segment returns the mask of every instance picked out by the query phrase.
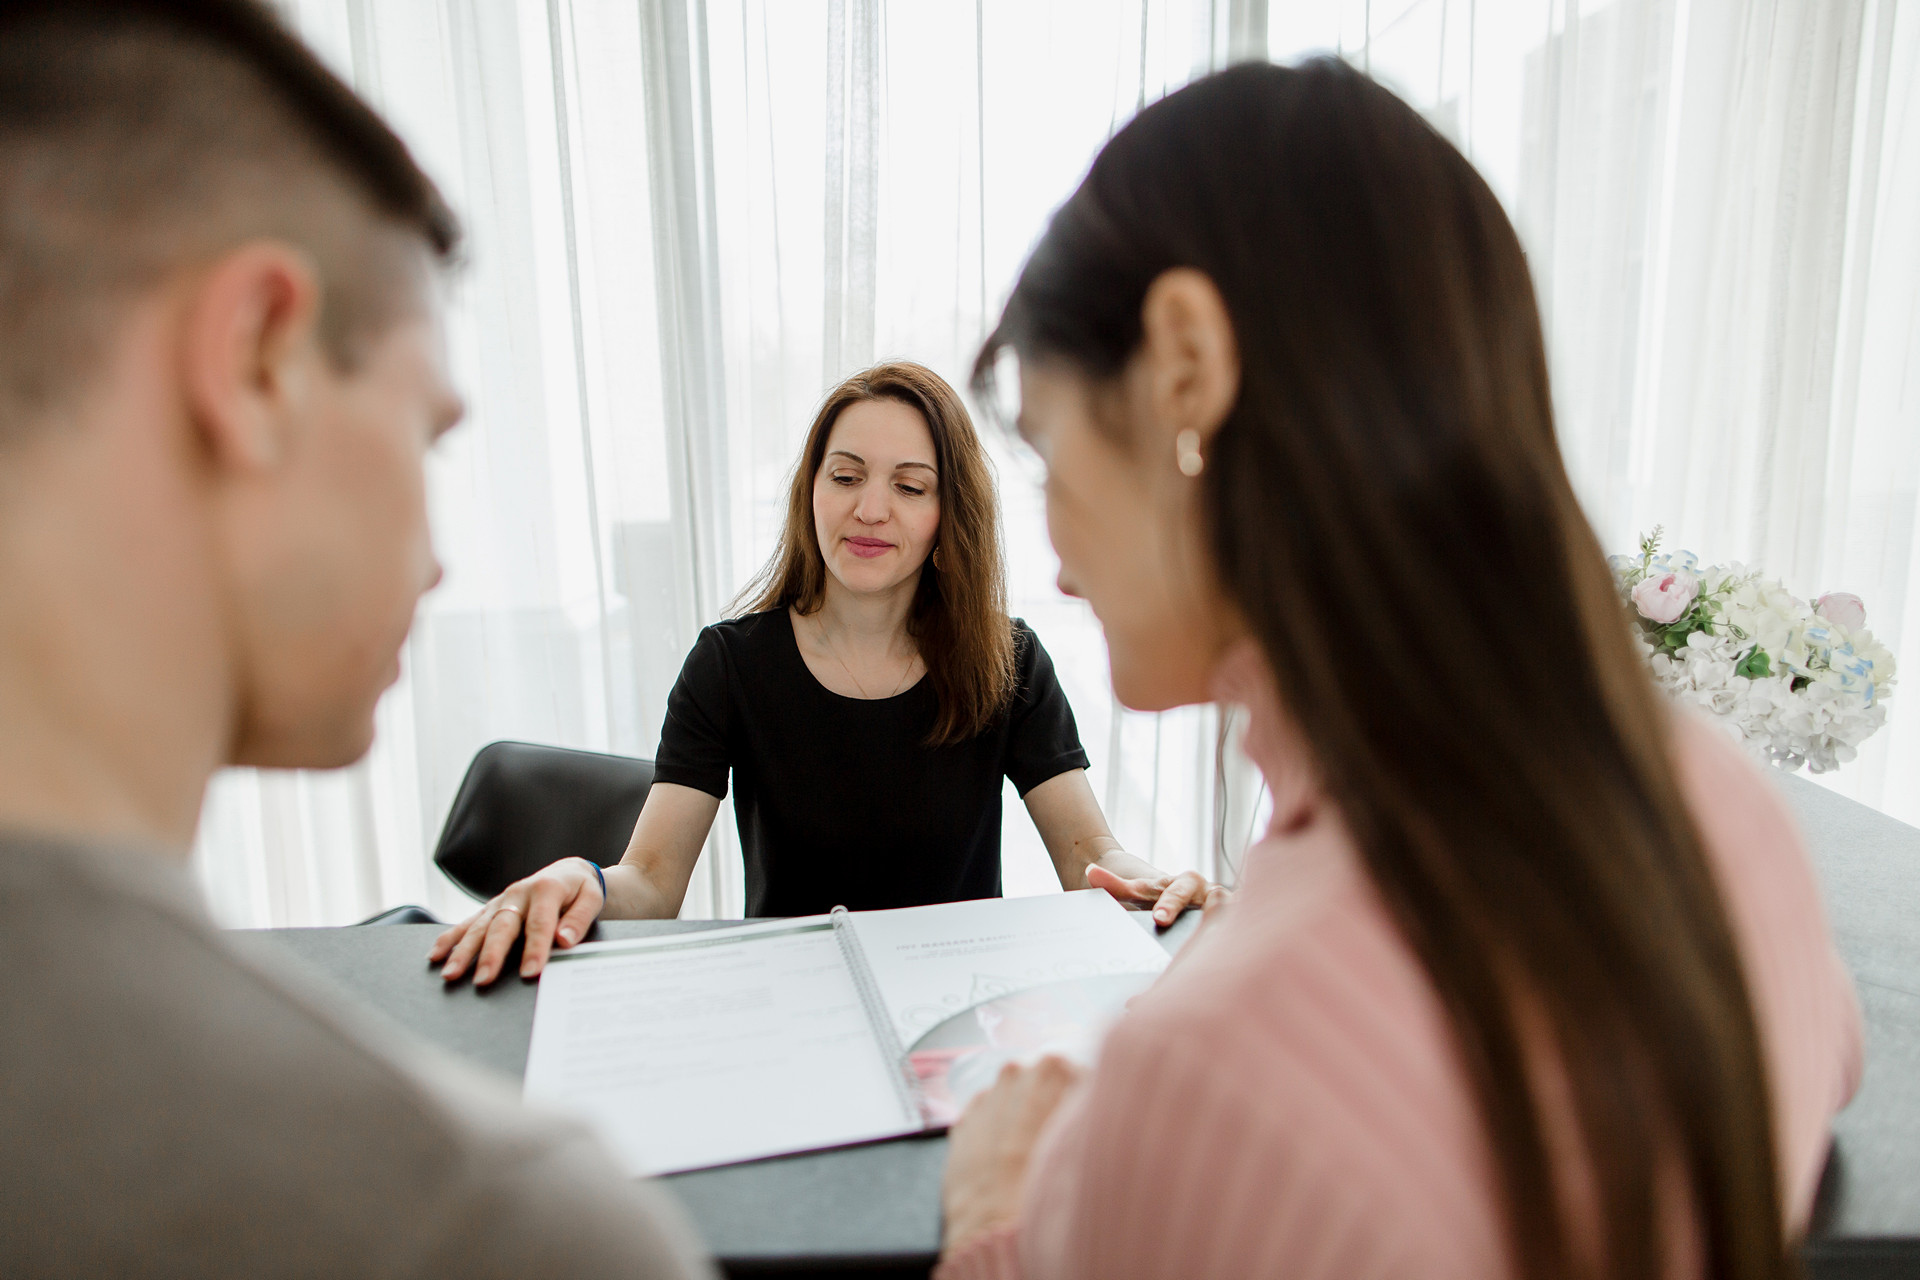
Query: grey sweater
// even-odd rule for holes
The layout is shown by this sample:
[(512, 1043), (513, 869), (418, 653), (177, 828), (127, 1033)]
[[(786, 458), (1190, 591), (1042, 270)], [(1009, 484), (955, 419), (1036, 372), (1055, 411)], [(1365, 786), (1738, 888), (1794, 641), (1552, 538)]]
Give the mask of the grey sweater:
[(183, 871), (143, 851), (92, 849), (38, 837), (0, 836), (0, 1272), (10, 1277), (77, 1276), (679, 1277), (711, 1275), (689, 1226), (661, 1189), (628, 1179), (577, 1125), (523, 1108), (504, 1082), (474, 1072), (357, 1012), (293, 970), (235, 952), (212, 925)]

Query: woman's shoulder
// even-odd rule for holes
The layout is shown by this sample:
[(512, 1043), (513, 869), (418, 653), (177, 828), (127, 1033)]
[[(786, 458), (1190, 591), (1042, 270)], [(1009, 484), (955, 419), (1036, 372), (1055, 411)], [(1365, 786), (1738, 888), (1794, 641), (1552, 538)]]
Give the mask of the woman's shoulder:
[(1013, 638), (1017, 682), (1024, 688), (1031, 685), (1037, 677), (1043, 680), (1051, 678), (1053, 670), (1052, 659), (1037, 632), (1025, 619), (1016, 616), (1009, 619)]
[(1695, 712), (1680, 710), (1674, 714), (1670, 754), (1680, 789), (1733, 914), (1764, 907), (1771, 913), (1783, 911), (1825, 934), (1817, 878), (1795, 816), (1777, 786), (1725, 730)]
[(1671, 711), (1670, 748), (1677, 773), (1696, 814), (1762, 801), (1768, 809), (1782, 809), (1775, 790), (1762, 773), (1760, 765), (1737, 744), (1729, 732), (1697, 711), (1677, 707)]
[(1781, 790), (1726, 732), (1696, 713), (1682, 711), (1675, 716), (1671, 753), (1678, 780), (1718, 885), (1743, 962), (1749, 993), (1766, 1045), (1790, 1215), (1797, 1225), (1806, 1219), (1823, 1162), (1830, 1120), (1858, 1087), (1862, 1066), (1862, 1027), (1852, 981), (1832, 942), (1814, 862)]
[(776, 671), (782, 645), (792, 648), (791, 627), (783, 611), (767, 611), (727, 619), (703, 626), (683, 661), (678, 684), (682, 689), (707, 692), (708, 696), (720, 696), (727, 690), (737, 688), (742, 680), (752, 685), (756, 676)]
[(785, 608), (748, 613), (721, 620), (702, 628), (702, 636), (711, 635), (720, 641), (732, 645), (741, 644), (762, 643), (783, 633), (791, 633), (791, 621)]
[(781, 646), (792, 644), (792, 624), (785, 608), (750, 613), (717, 621), (702, 628), (693, 648), (694, 656), (705, 652), (715, 654), (724, 653), (733, 659), (751, 662), (761, 655), (777, 652)]

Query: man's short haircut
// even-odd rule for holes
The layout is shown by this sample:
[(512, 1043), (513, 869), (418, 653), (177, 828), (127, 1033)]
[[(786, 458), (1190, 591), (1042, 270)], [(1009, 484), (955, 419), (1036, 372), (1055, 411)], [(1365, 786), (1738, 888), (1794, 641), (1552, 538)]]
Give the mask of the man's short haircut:
[(425, 261), (450, 262), (461, 234), (455, 217), (394, 132), (258, 0), (0, 0), (0, 446), (83, 387), (127, 301), (168, 274), (256, 239), (283, 239), (312, 255), (323, 286), (321, 330), (333, 360), (350, 368), (366, 339), (415, 302)]

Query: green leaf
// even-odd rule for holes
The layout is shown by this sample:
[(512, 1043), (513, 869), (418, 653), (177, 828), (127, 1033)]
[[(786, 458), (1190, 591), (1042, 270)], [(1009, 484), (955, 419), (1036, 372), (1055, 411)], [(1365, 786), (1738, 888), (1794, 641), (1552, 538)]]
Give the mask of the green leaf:
[(1767, 678), (1772, 675), (1770, 660), (1765, 651), (1756, 646), (1736, 663), (1735, 674), (1753, 679)]

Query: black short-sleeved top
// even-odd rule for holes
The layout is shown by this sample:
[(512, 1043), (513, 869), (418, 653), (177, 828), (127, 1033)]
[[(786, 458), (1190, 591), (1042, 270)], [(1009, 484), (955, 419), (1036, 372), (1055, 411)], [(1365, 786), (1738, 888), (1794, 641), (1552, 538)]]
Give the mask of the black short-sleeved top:
[(790, 617), (783, 608), (704, 628), (670, 694), (656, 761), (656, 779), (725, 797), (731, 769), (735, 812), (745, 860), (748, 916), (785, 916), (826, 912), (836, 905), (862, 910), (1000, 896), (1001, 778), (1011, 778), (1021, 795), (1065, 771), (1088, 766), (1071, 710), (1048, 655), (1030, 628), (1015, 619), (1019, 678), (1012, 704), (988, 729), (970, 739), (934, 749), (925, 744), (938, 710), (929, 678), (893, 698), (866, 700), (834, 694), (818, 682), (799, 653)]

